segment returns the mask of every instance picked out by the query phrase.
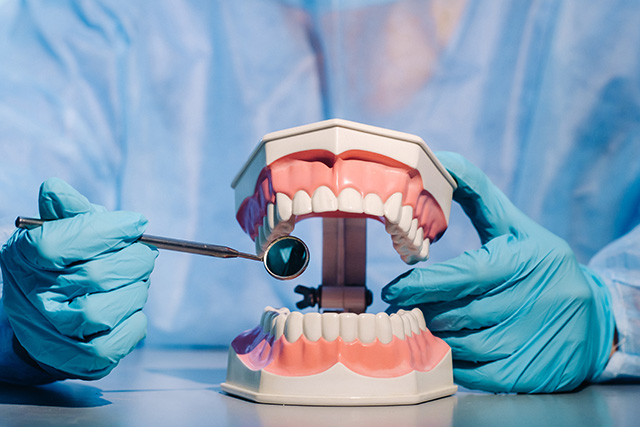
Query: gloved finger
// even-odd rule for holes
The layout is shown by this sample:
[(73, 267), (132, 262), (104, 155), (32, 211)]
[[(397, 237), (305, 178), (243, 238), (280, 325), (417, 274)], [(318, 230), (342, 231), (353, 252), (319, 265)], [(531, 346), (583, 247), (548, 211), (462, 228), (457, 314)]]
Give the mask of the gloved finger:
[(40, 217), (45, 220), (51, 220), (71, 217), (80, 214), (91, 212), (103, 212), (107, 210), (104, 207), (90, 203), (88, 199), (63, 180), (58, 178), (49, 178), (41, 184), (38, 198)]
[(441, 331), (436, 334), (452, 348), (453, 357), (458, 360), (477, 361), (498, 360), (512, 355), (518, 351), (526, 351), (526, 345), (532, 338), (544, 335), (548, 337), (547, 342), (551, 341), (554, 334), (566, 323), (566, 319), (573, 316), (572, 310), (568, 309), (561, 310), (549, 316), (530, 315), (539, 312), (534, 305), (539, 304), (547, 306), (549, 299), (556, 297), (554, 292), (550, 292), (544, 287), (539, 287), (535, 289), (525, 290), (523, 297), (531, 301), (522, 300), (513, 306), (513, 312), (507, 318), (493, 326), (476, 329), (464, 329), (456, 331)]
[(72, 350), (76, 357), (69, 357), (63, 360), (56, 361), (55, 368), (68, 374), (75, 378), (94, 380), (106, 376), (118, 363), (122, 358), (131, 352), (146, 335), (147, 321), (146, 317), (141, 311), (137, 311), (122, 322), (109, 333), (94, 338), (87, 343), (76, 342)]
[(115, 363), (131, 352), (135, 347), (146, 335), (147, 323), (147, 319), (142, 311), (137, 311), (118, 325), (108, 334), (94, 338), (91, 342), (95, 354), (103, 358), (108, 359)]
[(524, 232), (530, 227), (534, 227), (537, 225), (511, 203), (505, 194), (496, 187), (482, 171), (459, 154), (447, 152), (437, 152), (437, 157), (457, 182), (458, 187), (453, 194), (453, 199), (460, 204), (476, 230), (483, 244), (493, 238), (504, 234)]
[[(523, 392), (532, 393), (566, 391), (572, 390), (588, 379), (591, 371), (586, 370), (576, 375), (575, 366), (583, 366), (587, 361), (579, 355), (585, 342), (582, 338), (580, 332), (576, 331), (575, 339), (567, 339), (560, 334), (560, 330), (566, 326), (566, 318), (559, 322), (553, 321), (542, 326), (538, 325), (535, 331), (521, 331), (522, 335), (530, 333), (528, 341), (515, 348), (511, 354), (506, 357), (489, 362), (478, 362), (456, 359), (455, 354), (453, 362), (454, 378), (457, 383), (469, 388), (498, 392)], [(536, 335), (546, 335), (544, 352), (538, 345), (532, 345), (531, 339)], [(569, 349), (568, 353), (563, 356), (559, 349)], [(559, 318), (565, 317), (564, 313), (558, 313)], [(510, 336), (514, 335), (514, 331), (510, 331)]]
[(95, 212), (55, 221), (45, 222), (42, 226), (27, 231), (15, 241), (18, 250), (25, 262), (44, 269), (61, 270), (74, 263), (90, 259), (102, 254), (115, 251), (123, 248), (138, 239), (143, 233), (146, 227), (147, 221), (143, 216), (137, 213), (125, 211), (115, 211), (113, 212)]
[(31, 301), (17, 288), (9, 287), (4, 296), (8, 298), (5, 303), (7, 314), (10, 314), (10, 323), (16, 337), (32, 358), (42, 364), (64, 373), (65, 377), (92, 380), (101, 378), (108, 374), (122, 357), (130, 352), (146, 334), (146, 318), (141, 311), (137, 311), (121, 322), (107, 335), (98, 336), (85, 343), (59, 333), (39, 310), (33, 310)]
[(516, 313), (528, 299), (532, 297), (531, 289), (525, 283), (518, 281), (507, 281), (483, 295), (464, 298), (456, 302), (449, 302), (445, 304), (435, 304), (423, 309), (428, 327), (433, 332), (447, 331), (476, 330), (491, 327), (504, 322)]
[(89, 293), (109, 291), (140, 281), (148, 280), (153, 268), (159, 251), (142, 243), (134, 243), (120, 250), (99, 255), (91, 260), (75, 264), (65, 269), (61, 272), (43, 272), (46, 274), (59, 276), (48, 281), (52, 284), (47, 289), (60, 295), (56, 299), (60, 301), (69, 301), (75, 297)]
[[(499, 393), (546, 393), (573, 390), (587, 378), (581, 377), (574, 377), (566, 372), (566, 365), (559, 363), (549, 365), (534, 354), (531, 359), (526, 359), (528, 363), (518, 363), (517, 359), (526, 357), (519, 353), (509, 357), (491, 362), (471, 362), (459, 360), (453, 360), (453, 369), (454, 379), (456, 383), (470, 389), (477, 389)], [(543, 369), (537, 365), (541, 362), (545, 365)], [(545, 373), (540, 375), (541, 370)]]
[(123, 320), (128, 318), (134, 313), (142, 309), (147, 300), (149, 281), (140, 281), (135, 283), (105, 292), (89, 293), (75, 298), (70, 301), (59, 301), (49, 298), (45, 300), (46, 310), (45, 317), (61, 334), (78, 340), (84, 341), (98, 334), (108, 333), (120, 324)]
[(525, 331), (512, 328), (510, 322), (504, 322), (488, 328), (477, 330), (465, 330), (446, 332), (439, 332), (435, 335), (444, 340), (451, 348), (453, 359), (475, 362), (482, 362), (493, 361), (503, 359), (508, 357), (521, 347), (530, 339), (530, 335), (526, 335)]
[(482, 390), (496, 393), (500, 392), (515, 391), (511, 389), (512, 385), (504, 383), (510, 369), (508, 361), (508, 358), (498, 360), (489, 362), (471, 362), (463, 360), (453, 360), (453, 374), (455, 383), (467, 388), (475, 390)]
[(528, 271), (535, 267), (534, 263), (535, 257), (531, 257), (531, 251), (535, 249), (535, 243), (527, 240), (521, 242), (511, 235), (503, 235), (490, 241), (477, 250), (466, 252), (456, 258), (421, 269), (413, 269), (396, 278), (382, 289), (381, 295), (383, 300), (390, 304), (401, 306), (412, 306), (420, 304), (451, 301), (456, 301), (471, 295), (481, 295), (510, 280), (517, 274)]

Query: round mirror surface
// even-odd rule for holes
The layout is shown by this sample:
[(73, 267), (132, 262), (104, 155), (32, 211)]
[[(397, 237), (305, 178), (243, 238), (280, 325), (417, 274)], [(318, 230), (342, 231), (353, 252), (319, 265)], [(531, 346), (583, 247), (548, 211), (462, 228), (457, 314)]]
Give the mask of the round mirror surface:
[(293, 279), (301, 274), (307, 268), (309, 261), (309, 253), (306, 244), (298, 238), (291, 236), (285, 236), (275, 240), (270, 244), (265, 252), (263, 262), (268, 272), (274, 277), (283, 280)]

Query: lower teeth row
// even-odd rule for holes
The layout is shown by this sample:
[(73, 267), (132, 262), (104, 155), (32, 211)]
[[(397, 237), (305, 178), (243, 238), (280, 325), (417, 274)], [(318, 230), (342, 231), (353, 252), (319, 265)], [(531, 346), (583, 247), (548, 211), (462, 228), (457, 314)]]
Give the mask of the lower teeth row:
[(389, 315), (383, 312), (377, 314), (367, 313), (360, 314), (348, 313), (310, 313), (290, 312), (286, 308), (278, 310), (267, 306), (261, 320), (261, 326), (265, 334), (273, 335), (276, 340), (283, 336), (290, 344), (296, 341), (303, 335), (310, 341), (318, 341), (321, 337), (328, 341), (333, 341), (340, 337), (345, 342), (351, 342), (357, 339), (363, 343), (371, 343), (377, 338), (383, 345), (391, 342), (394, 336), (403, 340), (407, 337), (420, 334), (422, 330), (427, 330), (425, 321), (422, 313), (417, 307), (410, 311), (401, 310), (396, 313)]

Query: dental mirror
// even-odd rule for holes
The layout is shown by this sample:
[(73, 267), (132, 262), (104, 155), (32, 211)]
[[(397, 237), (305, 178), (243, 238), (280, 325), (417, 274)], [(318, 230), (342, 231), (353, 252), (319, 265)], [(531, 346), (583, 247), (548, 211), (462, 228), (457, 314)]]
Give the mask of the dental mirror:
[(288, 280), (299, 276), (307, 268), (309, 261), (308, 249), (305, 243), (301, 240), (292, 236), (283, 236), (273, 241), (267, 248), (263, 257), (263, 262), (268, 273), (275, 278), (283, 280)]
[[(289, 280), (297, 277), (304, 272), (309, 263), (309, 253), (307, 245), (297, 237), (291, 236), (280, 237), (269, 244), (262, 257), (238, 251), (228, 247), (182, 240), (143, 234), (137, 241), (157, 248), (216, 257), (221, 258), (241, 258), (262, 261), (268, 273), (275, 278), (281, 280)], [(18, 217), (15, 222), (16, 228), (31, 229), (42, 225), (46, 221), (34, 218)]]

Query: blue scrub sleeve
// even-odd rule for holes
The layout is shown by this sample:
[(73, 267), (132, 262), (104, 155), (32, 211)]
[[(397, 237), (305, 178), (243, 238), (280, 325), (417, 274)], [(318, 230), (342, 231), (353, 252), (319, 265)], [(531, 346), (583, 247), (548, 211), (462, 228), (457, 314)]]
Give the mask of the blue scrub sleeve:
[(640, 224), (629, 233), (608, 245), (595, 255), (589, 263), (589, 267), (598, 273), (609, 289), (611, 294), (617, 333), (617, 346), (604, 371), (595, 381), (600, 382), (629, 378), (640, 378)]

